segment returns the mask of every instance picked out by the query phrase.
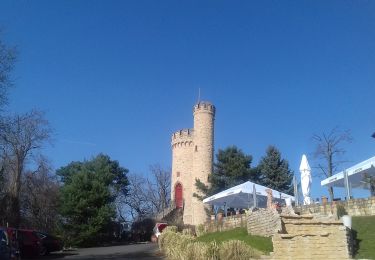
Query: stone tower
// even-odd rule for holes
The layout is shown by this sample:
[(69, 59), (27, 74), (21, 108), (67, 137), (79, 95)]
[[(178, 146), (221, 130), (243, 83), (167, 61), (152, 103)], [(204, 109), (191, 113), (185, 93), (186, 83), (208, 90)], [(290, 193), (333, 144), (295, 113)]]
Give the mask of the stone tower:
[(207, 184), (209, 174), (211, 174), (213, 169), (214, 141), (214, 128), (215, 106), (208, 102), (200, 102), (195, 105), (193, 110), (194, 120), (194, 129), (183, 129), (177, 132), (172, 135), (172, 165), (171, 188), (171, 193), (172, 199), (178, 208), (184, 208), (183, 219), (185, 224), (197, 225), (203, 223), (207, 220), (207, 215), (205, 211), (205, 207), (201, 201), (192, 195), (197, 191), (195, 185), (195, 180), (198, 179)]

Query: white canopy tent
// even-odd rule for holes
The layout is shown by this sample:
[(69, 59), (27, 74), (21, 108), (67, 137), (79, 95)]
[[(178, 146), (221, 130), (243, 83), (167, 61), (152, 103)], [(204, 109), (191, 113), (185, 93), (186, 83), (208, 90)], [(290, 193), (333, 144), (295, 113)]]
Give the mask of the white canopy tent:
[[(204, 203), (217, 206), (224, 206), (236, 208), (249, 208), (254, 206), (254, 198), (256, 196), (256, 206), (261, 207), (266, 207), (267, 203), (267, 195), (266, 191), (268, 188), (254, 183), (249, 181), (244, 183), (233, 187), (216, 194), (207, 198), (203, 200), (203, 204)], [(273, 198), (277, 201), (281, 203), (287, 198), (294, 200), (293, 196), (274, 190), (272, 190)], [(254, 196), (254, 193), (257, 194)]]
[(351, 196), (351, 188), (355, 188), (370, 189), (370, 186), (368, 180), (370, 178), (375, 178), (375, 156), (373, 157), (353, 166), (330, 177), (326, 179), (321, 181), (321, 186), (344, 187), (346, 190), (347, 197), (350, 198)]

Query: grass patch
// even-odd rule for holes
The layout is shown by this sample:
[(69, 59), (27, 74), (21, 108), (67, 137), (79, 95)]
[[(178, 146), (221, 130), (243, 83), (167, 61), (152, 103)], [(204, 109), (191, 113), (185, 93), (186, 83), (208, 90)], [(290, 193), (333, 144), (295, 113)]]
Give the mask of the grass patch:
[(352, 217), (352, 228), (354, 232), (354, 237), (357, 241), (357, 246), (355, 254), (355, 258), (360, 258), (375, 259), (375, 216), (365, 216), (361, 217)]
[(271, 238), (249, 235), (245, 228), (238, 228), (226, 231), (210, 233), (205, 234), (197, 238), (196, 241), (205, 242), (210, 242), (215, 241), (220, 244), (225, 241), (232, 240), (239, 240), (244, 242), (249, 245), (253, 248), (267, 254), (273, 251), (273, 247)]

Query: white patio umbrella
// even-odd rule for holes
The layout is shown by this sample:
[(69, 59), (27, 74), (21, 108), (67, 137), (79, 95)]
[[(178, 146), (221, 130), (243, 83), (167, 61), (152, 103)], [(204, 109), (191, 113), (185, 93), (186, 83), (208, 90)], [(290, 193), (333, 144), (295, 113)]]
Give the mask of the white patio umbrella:
[(311, 169), (308, 162), (307, 158), (305, 154), (303, 154), (299, 170), (300, 170), (301, 174), (301, 185), (302, 191), (304, 198), (304, 205), (308, 205), (311, 204), (310, 190), (312, 181), (311, 174)]

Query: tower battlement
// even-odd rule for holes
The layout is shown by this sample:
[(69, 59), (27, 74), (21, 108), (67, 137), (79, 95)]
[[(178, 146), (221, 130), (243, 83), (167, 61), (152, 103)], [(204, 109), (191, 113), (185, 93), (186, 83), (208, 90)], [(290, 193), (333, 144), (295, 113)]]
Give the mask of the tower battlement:
[(201, 101), (195, 105), (193, 110), (194, 114), (200, 112), (207, 112), (213, 114), (214, 117), (216, 109), (215, 106), (213, 104), (207, 101)]
[(193, 139), (193, 134), (194, 130), (192, 129), (182, 129), (172, 134), (171, 142), (172, 148), (178, 147), (181, 146), (188, 146), (192, 145)]

